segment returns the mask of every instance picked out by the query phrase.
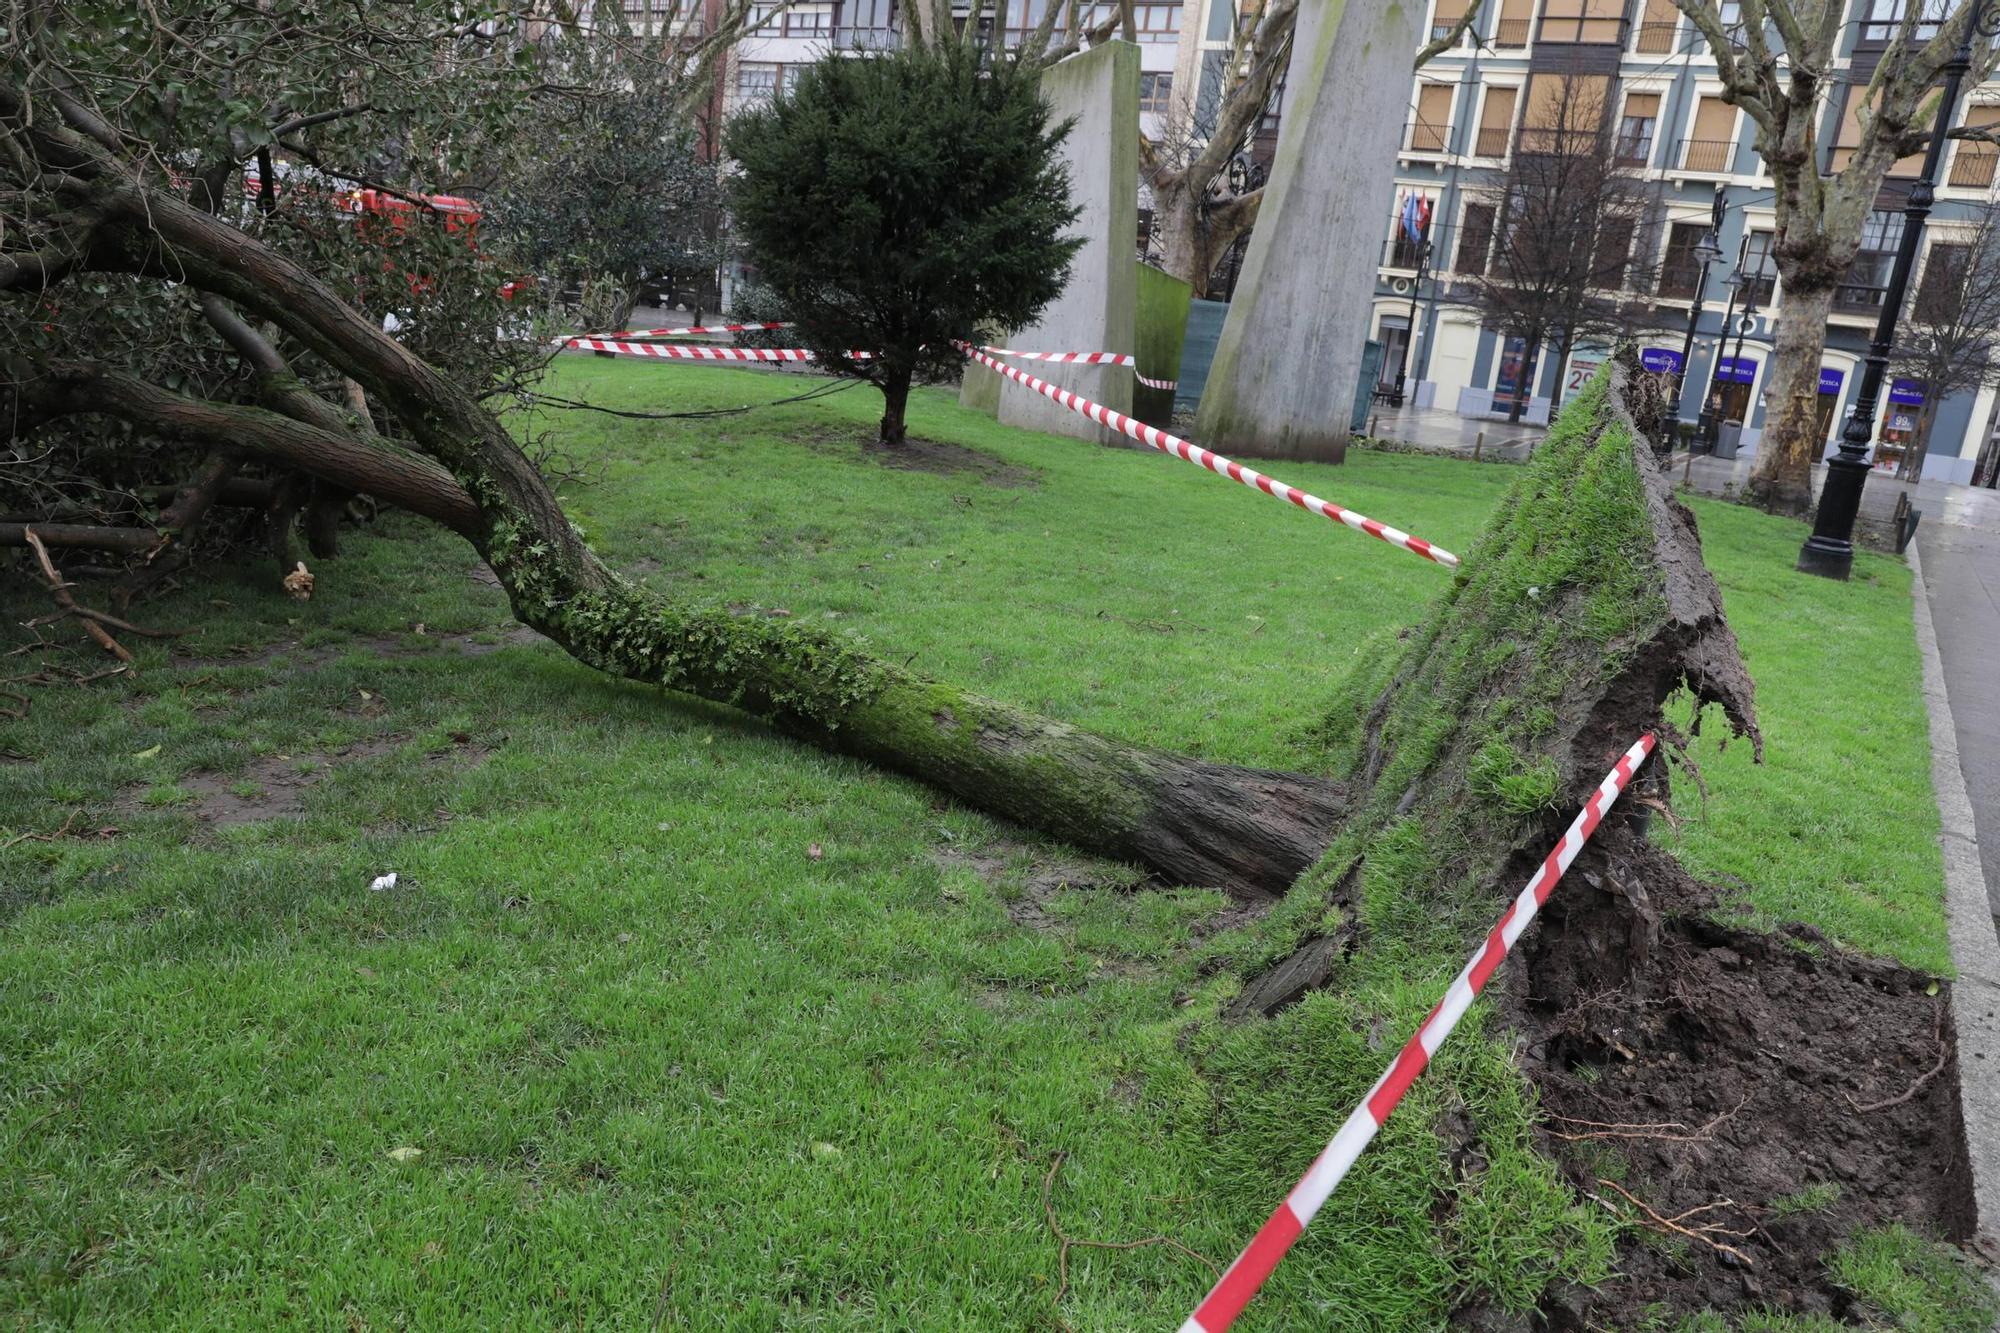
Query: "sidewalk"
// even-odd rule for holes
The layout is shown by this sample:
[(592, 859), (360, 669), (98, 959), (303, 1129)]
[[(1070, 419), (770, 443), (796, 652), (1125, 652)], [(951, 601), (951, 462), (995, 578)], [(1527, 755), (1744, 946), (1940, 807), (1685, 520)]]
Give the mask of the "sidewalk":
[(1924, 504), (1925, 515), (1916, 535), (1958, 743), (1960, 766), (1972, 807), (1983, 872), (1996, 920), (2000, 920), (2000, 492), (1954, 486), (1941, 505)]
[(1468, 418), (1440, 408), (1420, 409), (1409, 405), (1395, 409), (1382, 402), (1371, 406), (1368, 436), (1411, 445), (1431, 452), (1470, 455), (1478, 448), (1482, 457), (1495, 456), (1510, 460), (1523, 460), (1546, 433), (1545, 428), (1524, 422), (1511, 425), (1505, 421)]

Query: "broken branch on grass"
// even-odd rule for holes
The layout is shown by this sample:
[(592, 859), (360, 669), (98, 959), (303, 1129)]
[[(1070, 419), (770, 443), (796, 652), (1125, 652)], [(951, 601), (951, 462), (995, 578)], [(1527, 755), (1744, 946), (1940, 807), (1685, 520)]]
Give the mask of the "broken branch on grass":
[(1058, 1262), (1059, 1284), (1053, 1300), (1058, 1306), (1066, 1294), (1069, 1284), (1067, 1264), (1069, 1251), (1073, 1246), (1120, 1251), (1163, 1245), (1191, 1257), (1209, 1269), (1212, 1275), (1219, 1278), (1222, 1272), (1216, 1264), (1180, 1242), (1164, 1235), (1147, 1237), (1127, 1242), (1114, 1242), (1072, 1237), (1063, 1230), (1057, 1219), (1052, 1201), (1052, 1192), (1054, 1181), (1067, 1156), (1066, 1152), (1057, 1152), (1042, 1183), (1042, 1198), (1047, 1226), (1059, 1242)]
[(0, 844), (0, 850), (5, 850), (21, 843), (32, 841), (52, 843), (70, 834), (72, 826), (84, 813), (80, 810), (75, 810), (69, 815), (58, 829), (51, 833), (32, 832), (20, 834)]
[(1950, 1046), (1942, 1039), (1942, 1004), (1937, 1005), (1934, 1039), (1939, 1049), (1937, 1061), (1929, 1070), (1921, 1075), (1900, 1095), (1883, 1101), (1864, 1105), (1855, 1102), (1851, 1094), (1843, 1094), (1857, 1113), (1868, 1114), (1891, 1108), (1909, 1102), (1942, 1072), (1949, 1060)]
[[(1666, 1217), (1610, 1179), (1599, 1177), (1597, 1183), (1614, 1191), (1642, 1213), (1645, 1224), (1664, 1234), (1677, 1235), (1698, 1241), (1717, 1251), (1731, 1256), (1747, 1268), (1756, 1267), (1751, 1257), (1735, 1246), (1715, 1239), (1716, 1234), (1742, 1238), (1751, 1233), (1727, 1229), (1712, 1223), (1691, 1227), (1681, 1224), (1687, 1219), (1718, 1208), (1739, 1206), (1728, 1199), (1690, 1209), (1671, 1218)], [(1586, 1191), (1587, 1196), (1615, 1214), (1619, 1211), (1607, 1200)]]
[(72, 615), (87, 620), (94, 620), (110, 627), (150, 638), (174, 638), (183, 636), (191, 631), (184, 629), (153, 629), (140, 626), (108, 613), (78, 604), (74, 604), (56, 612), (45, 615), (24, 623), (26, 627), (33, 628), (54, 623)]
[[(59, 604), (73, 614), (81, 610), (68, 593), (68, 585), (58, 574), (41, 539), (31, 528), (24, 529), (24, 539), (35, 553), (52, 595)], [(95, 620), (79, 615), (80, 623), (99, 645), (136, 671), (136, 663), (130, 652)]]

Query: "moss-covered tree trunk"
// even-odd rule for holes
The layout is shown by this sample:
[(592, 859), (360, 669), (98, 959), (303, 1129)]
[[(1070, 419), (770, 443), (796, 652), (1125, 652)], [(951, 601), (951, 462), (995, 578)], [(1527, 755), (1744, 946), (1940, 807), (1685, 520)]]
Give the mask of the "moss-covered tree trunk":
[[(1599, 384), (1577, 399), (1420, 631), (1398, 653), (1375, 656), (1380, 679), (1358, 679), (1329, 717), (1330, 757), (1352, 780), (1237, 768), (1123, 743), (897, 668), (832, 635), (654, 595), (623, 580), (598, 560), (500, 420), (288, 258), (168, 194), (75, 130), (39, 121), (34, 132), (48, 166), (65, 172), (65, 190), (99, 215), (88, 267), (156, 275), (223, 298), (276, 325), (365, 389), (374, 405), (397, 418), (425, 457), (396, 450), (373, 433), (248, 407), (207, 404), (134, 382), (101, 397), (139, 420), (162, 420), (280, 454), (321, 480), (392, 493), (464, 534), (499, 577), (517, 616), (590, 667), (739, 706), (794, 734), (930, 782), (979, 807), (1094, 850), (1139, 861), (1176, 882), (1220, 885), (1248, 894), (1281, 893), (1318, 861), (1308, 888), (1337, 894), (1377, 841), (1414, 822), (1422, 826), (1441, 892), (1487, 890), (1643, 727), (1656, 724), (1664, 697), (1684, 682), (1749, 726), (1749, 689), (1686, 512), (1670, 499), (1645, 442)], [(383, 478), (352, 476), (352, 449)]]
[[(1294, 953), (1247, 990), (1238, 1008), (1272, 1010), (1323, 979), (1339, 950), (1323, 924), (1359, 922), (1372, 861), (1391, 861), (1400, 892), (1425, 900), (1441, 922), (1458, 917), (1465, 933), (1484, 931), (1622, 751), (1650, 729), (1677, 740), (1664, 721), (1665, 702), (1680, 690), (1722, 708), (1729, 724), (1758, 742), (1750, 684), (1714, 583), (1702, 562), (1695, 522), (1657, 466), (1650, 436), (1671, 423), (1629, 352), (1574, 397), (1523, 476), (1508, 493), (1451, 587), (1396, 649), (1371, 656), (1326, 712), (1322, 732), (1329, 768), (1348, 783), (1354, 810), (1320, 862), (1293, 892), (1325, 900), (1335, 911), (1297, 914), (1314, 925), (1297, 940)], [(1648, 419), (1635, 422), (1628, 400)]]

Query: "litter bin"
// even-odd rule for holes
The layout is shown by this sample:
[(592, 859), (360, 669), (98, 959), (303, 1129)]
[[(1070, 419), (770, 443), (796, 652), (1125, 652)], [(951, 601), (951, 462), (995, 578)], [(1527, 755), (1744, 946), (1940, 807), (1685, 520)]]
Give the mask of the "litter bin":
[(1743, 426), (1741, 421), (1724, 421), (1719, 425), (1714, 453), (1716, 458), (1724, 460), (1733, 460), (1737, 457)]

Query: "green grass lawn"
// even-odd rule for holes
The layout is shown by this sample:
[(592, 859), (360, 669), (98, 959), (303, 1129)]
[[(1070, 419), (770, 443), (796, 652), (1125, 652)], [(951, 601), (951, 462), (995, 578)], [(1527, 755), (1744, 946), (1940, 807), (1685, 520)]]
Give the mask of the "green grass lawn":
[[(139, 678), (38, 693), (30, 717), (0, 732), (0, 839), (78, 822), (117, 836), (13, 842), (0, 864), (0, 1315), (29, 1326), (876, 1328), (1176, 1327), (1211, 1276), (1171, 1249), (1073, 1250), (1063, 1299), (1041, 1191), (1058, 1153), (1053, 1205), (1070, 1235), (1116, 1241), (1166, 1234), (1221, 1264), (1231, 1258), (1388, 1056), (1316, 997), (1275, 1026), (1289, 1058), (1273, 1081), (1268, 1047), (1207, 1022), (1234, 979), (1197, 974), (1199, 943), (1227, 904), (1212, 890), (1125, 892), (1130, 876), (1001, 827), (914, 784), (792, 744), (727, 711), (598, 677), (545, 644), (504, 640), (505, 606), (457, 540), (394, 516), (317, 570), (313, 601), (288, 603), (261, 567), (144, 608), (146, 620), (200, 626), (174, 647), (143, 643)], [(675, 592), (831, 624), (920, 669), (1118, 736), (1254, 765), (1305, 763), (1308, 726), (1369, 637), (1410, 623), (1447, 573), (1174, 460), (1008, 431), (929, 391), (912, 401), (911, 433), (956, 446), (954, 471), (896, 469), (862, 444), (879, 402), (861, 390), (738, 417), (672, 423), (547, 414), (584, 474), (566, 493), (578, 522), (614, 563)], [(1739, 875), (1744, 915), (1808, 921), (1841, 942), (1942, 971), (1941, 879), (1906, 572), (1866, 555), (1847, 586), (1792, 577), (1798, 527), (1731, 506), (1699, 505), (1710, 557), (1759, 686), (1769, 762), (1701, 740), (1706, 802), (1683, 785), (1680, 854), (1702, 875)], [(1606, 1276), (1612, 1226), (1569, 1196), (1518, 1134), (1530, 1110), (1504, 1049), (1467, 1027), (1253, 1308), (1246, 1328), (1432, 1329), (1460, 1302), (1531, 1303), (1545, 1282)], [(1359, 452), (1344, 467), (1278, 466), (1286, 480), (1462, 551), (1513, 470)], [(568, 359), (557, 390), (609, 406), (674, 410), (769, 401), (802, 387), (794, 377)], [(1486, 1176), (1455, 1184), (1430, 1122), (1462, 1110), (1485, 1138)], [(200, 816), (222, 790), (244, 803), (286, 797), (296, 814), (219, 826)], [(1378, 1003), (1389, 1028), (1429, 1006), (1439, 978), (1417, 978)]]

